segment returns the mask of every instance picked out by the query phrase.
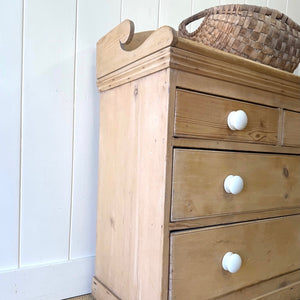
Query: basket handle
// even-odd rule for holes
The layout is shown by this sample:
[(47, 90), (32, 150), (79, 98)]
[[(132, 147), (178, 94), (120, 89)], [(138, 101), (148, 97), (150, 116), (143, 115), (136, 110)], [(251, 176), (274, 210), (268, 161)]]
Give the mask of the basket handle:
[(194, 34), (199, 28), (197, 29), (193, 32), (189, 33), (186, 28), (187, 25), (197, 20), (199, 20), (205, 17), (207, 18), (212, 12), (212, 8), (208, 8), (210, 9), (206, 9), (198, 13), (187, 18), (181, 22), (179, 26), (178, 31), (179, 36), (184, 37), (190, 37), (194, 35)]

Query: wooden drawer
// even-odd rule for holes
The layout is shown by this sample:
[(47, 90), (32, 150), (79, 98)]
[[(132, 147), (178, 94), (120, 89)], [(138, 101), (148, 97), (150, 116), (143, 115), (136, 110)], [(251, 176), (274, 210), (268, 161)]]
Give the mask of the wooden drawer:
[[(176, 95), (175, 123), (174, 136), (179, 137), (189, 137), (211, 139), (217, 139), (234, 141), (238, 141), (267, 144), (277, 144), (278, 140), (279, 109), (262, 106), (229, 99), (192, 92), (177, 90)], [(245, 129), (241, 130), (230, 130), (227, 124), (227, 118), (230, 112), (240, 110), (245, 111), (248, 117), (248, 123)]]
[[(171, 299), (196, 299), (210, 299), (274, 277), (300, 268), (300, 215), (292, 216), (224, 226), (210, 227), (203, 229), (176, 232), (171, 234), (170, 281)], [(237, 253), (241, 256), (242, 262), (241, 269), (236, 273), (230, 273), (222, 269), (222, 257), (229, 251)]]
[[(174, 149), (174, 157), (172, 193), (172, 221), (215, 215), (234, 214), (298, 207), (300, 207), (300, 155), (294, 155), (250, 153), (223, 151), (195, 150), (186, 149)], [(238, 194), (229, 194), (224, 189), (224, 180), (229, 175), (238, 175), (244, 180), (244, 189)]]
[(283, 145), (288, 146), (295, 146), (300, 147), (300, 113), (288, 111), (284, 111), (284, 117), (283, 138)]

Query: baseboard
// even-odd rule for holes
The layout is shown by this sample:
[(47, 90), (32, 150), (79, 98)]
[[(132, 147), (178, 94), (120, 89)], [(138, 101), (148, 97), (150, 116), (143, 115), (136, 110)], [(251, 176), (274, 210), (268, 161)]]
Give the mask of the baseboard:
[(0, 283), (1, 299), (18, 300), (31, 300), (35, 299), (52, 300), (59, 300), (85, 294), (91, 293), (92, 280), (94, 273), (95, 257), (87, 257), (85, 258), (72, 260), (56, 263), (44, 265), (40, 265), (33, 267), (29, 267), (0, 272)]

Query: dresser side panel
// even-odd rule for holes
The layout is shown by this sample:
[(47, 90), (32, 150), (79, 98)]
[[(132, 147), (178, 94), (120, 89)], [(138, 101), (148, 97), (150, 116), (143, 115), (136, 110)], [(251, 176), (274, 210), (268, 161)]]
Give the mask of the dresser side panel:
[(101, 94), (100, 107), (100, 137), (98, 214), (97, 223), (96, 278), (104, 284), (117, 296), (124, 300), (143, 299), (161, 299), (162, 292), (163, 260), (165, 222), (164, 218), (168, 119), (169, 91), (169, 70), (164, 70), (107, 91)]

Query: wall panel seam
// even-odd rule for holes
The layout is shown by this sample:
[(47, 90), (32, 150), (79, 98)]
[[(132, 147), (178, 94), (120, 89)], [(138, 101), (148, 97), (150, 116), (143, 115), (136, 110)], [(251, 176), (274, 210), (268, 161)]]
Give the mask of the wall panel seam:
[(23, 140), (23, 112), (24, 78), (24, 51), (25, 29), (25, 0), (23, 0), (22, 3), (22, 14), (21, 27), (22, 25), (21, 34), (21, 70), (20, 75), (21, 79), (20, 92), (20, 130), (19, 135), (20, 141), (19, 146), (20, 144), (19, 155), (19, 210), (18, 215), (19, 213), (18, 223), (19, 221), (18, 228), (18, 268), (22, 267), (21, 266), (21, 235), (22, 205), (22, 166), (23, 158), (22, 160)]
[(119, 15), (119, 23), (123, 22), (122, 21), (122, 16), (123, 4), (123, 0), (120, 0), (120, 4)]
[(123, 0), (121, 0), (120, 3), (120, 23), (122, 22), (123, 8), (123, 4), (124, 6)]
[(161, 5), (161, 0), (158, 0), (158, 4), (157, 17), (157, 28), (159, 28), (160, 21), (160, 17)]
[(77, 65), (77, 53), (78, 21), (78, 4), (79, 0), (76, 0), (75, 5), (75, 28), (74, 37), (75, 35), (74, 42), (74, 47), (73, 80), (73, 103), (72, 130), (72, 149), (71, 153), (72, 157), (71, 174), (71, 193), (70, 198), (71, 196), (70, 202), (69, 223), (69, 241), (68, 256), (68, 260), (72, 259), (71, 258), (72, 242), (71, 244), (72, 236), (72, 229), (73, 213), (73, 209), (74, 187), (74, 162), (75, 134), (75, 126), (76, 104), (76, 95)]

